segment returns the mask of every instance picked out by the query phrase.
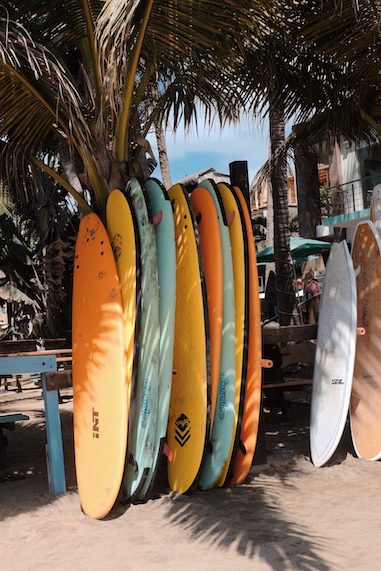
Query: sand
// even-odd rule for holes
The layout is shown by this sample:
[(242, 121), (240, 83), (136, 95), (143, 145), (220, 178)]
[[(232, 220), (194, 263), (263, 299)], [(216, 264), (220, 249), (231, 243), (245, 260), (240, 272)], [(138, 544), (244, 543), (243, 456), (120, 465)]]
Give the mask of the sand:
[[(268, 463), (254, 467), (246, 484), (230, 489), (198, 492), (186, 497), (176, 496), (164, 491), (158, 498), (141, 505), (133, 505), (120, 517), (107, 521), (92, 521), (81, 513), (76, 489), (72, 437), (72, 402), (70, 398), (61, 406), (63, 425), (68, 492), (65, 496), (54, 497), (48, 491), (44, 451), (45, 441), (43, 406), (40, 390), (32, 388), (19, 394), (0, 387), (0, 412), (21, 411), (30, 415), (30, 421), (18, 425), (15, 432), (8, 434), (8, 468), (0, 472), (0, 568), (8, 571), (45, 569), (64, 570), (131, 570), (140, 569), (223, 570), (227, 569), (248, 570), (376, 570), (380, 569), (381, 545), (379, 538), (381, 526), (381, 464), (364, 461), (354, 458), (347, 430), (339, 450), (328, 467), (317, 469), (311, 465), (308, 455), (308, 406), (302, 403), (292, 404), (289, 422), (281, 422), (280, 415), (268, 416), (267, 429)], [(5, 474), (26, 476), (21, 480), (4, 479)]]

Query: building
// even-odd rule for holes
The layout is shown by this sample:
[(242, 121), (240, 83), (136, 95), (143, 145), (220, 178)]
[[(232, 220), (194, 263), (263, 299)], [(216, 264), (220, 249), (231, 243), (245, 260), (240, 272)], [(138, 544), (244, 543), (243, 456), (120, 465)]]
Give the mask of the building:
[[(381, 183), (381, 145), (370, 146), (364, 143), (356, 144), (343, 139), (327, 149), (326, 155), (330, 160), (330, 184), (326, 192), (326, 212), (323, 212), (322, 224), (317, 227), (317, 238), (333, 238), (335, 228), (345, 230), (347, 239), (350, 241), (356, 226), (359, 221), (368, 219), (371, 195), (374, 187)], [(323, 146), (322, 152), (326, 151)]]
[[(259, 177), (257, 174), (250, 187), (252, 216), (254, 216), (261, 212), (265, 214), (268, 206), (268, 196), (269, 184), (267, 180), (259, 181)], [(296, 187), (295, 174), (289, 170), (287, 183), (288, 187), (288, 202), (290, 214), (290, 218), (294, 217), (298, 214), (297, 185)], [(324, 164), (318, 164), (319, 181), (322, 186), (329, 186), (329, 166)]]
[(217, 183), (224, 182), (230, 184), (230, 176), (227, 174), (217, 172), (214, 168), (210, 167), (208, 168), (192, 174), (177, 181), (177, 183), (184, 185), (187, 188), (191, 189), (195, 187), (201, 182), (206, 179), (211, 179)]
[[(359, 220), (368, 218), (369, 212), (370, 198), (374, 186), (381, 183), (381, 145), (370, 146), (364, 143), (355, 144), (343, 139), (333, 143), (325, 143), (319, 146), (318, 153), (318, 171), (320, 186), (321, 215), (322, 221), (321, 225), (317, 226), (317, 238), (333, 239), (334, 228), (346, 228), (350, 235)], [(260, 213), (267, 217), (268, 195), (269, 183), (265, 180), (260, 181), (257, 174), (251, 185), (251, 203), (252, 217)], [(290, 216), (290, 221), (298, 215), (298, 193), (297, 182), (294, 172), (290, 171), (288, 177), (288, 200)]]

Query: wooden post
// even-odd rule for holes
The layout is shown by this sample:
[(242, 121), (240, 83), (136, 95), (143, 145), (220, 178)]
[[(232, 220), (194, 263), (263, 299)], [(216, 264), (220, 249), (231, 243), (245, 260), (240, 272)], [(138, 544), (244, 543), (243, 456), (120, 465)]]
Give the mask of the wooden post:
[(251, 210), (250, 189), (250, 185), (248, 175), (248, 170), (247, 161), (234, 161), (229, 164), (230, 178), (232, 186), (238, 186), (246, 199), (249, 210), (250, 216), (251, 218)]
[(46, 373), (41, 373), (45, 410), (46, 435), (47, 439), (47, 462), (49, 485), (50, 491), (54, 494), (66, 493), (66, 488), (64, 460), (61, 421), (59, 407), (59, 397), (58, 390), (47, 390), (46, 379)]
[[(248, 206), (250, 217), (251, 217), (250, 185), (249, 182), (247, 161), (235, 161), (229, 164), (231, 184), (234, 186), (238, 186), (242, 192), (246, 200)], [(265, 426), (262, 402), (262, 394), (261, 396), (260, 414), (256, 447), (253, 461), (253, 465), (267, 464), (266, 440), (265, 431)]]
[(315, 153), (305, 151), (296, 146), (294, 150), (295, 156), (295, 168), (297, 191), (299, 226), (299, 236), (306, 238), (316, 238), (316, 226), (321, 223), (320, 208), (320, 187), (318, 171), (317, 157)]

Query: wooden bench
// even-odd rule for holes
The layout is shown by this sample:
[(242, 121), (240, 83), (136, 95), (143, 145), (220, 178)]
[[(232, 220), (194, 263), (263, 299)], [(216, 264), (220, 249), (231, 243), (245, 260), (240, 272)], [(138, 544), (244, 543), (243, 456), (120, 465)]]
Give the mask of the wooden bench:
[(283, 381), (270, 383), (263, 383), (262, 387), (263, 390), (276, 388), (284, 391), (291, 390), (297, 390), (304, 386), (312, 385), (313, 382), (312, 379), (302, 378), (291, 378), (285, 377)]
[[(71, 371), (72, 355), (72, 349), (68, 348), (59, 349), (36, 350), (11, 353), (13, 357), (25, 357), (47, 355), (53, 355), (56, 357), (57, 369), (65, 369), (69, 368)], [(2, 375), (0, 372), (0, 384), (3, 378), (5, 382), (5, 390), (9, 390), (7, 384), (14, 377), (16, 378), (17, 388), (17, 392), (22, 392), (22, 375)], [(33, 378), (36, 384), (41, 382), (41, 378), (39, 374), (28, 375), (29, 379)], [(8, 356), (0, 352), (0, 357)]]
[(289, 391), (299, 391), (312, 385), (313, 381), (309, 378), (291, 378), (287, 377), (282, 381), (262, 383), (262, 389), (265, 396), (270, 399), (271, 404), (277, 408), (281, 409), (283, 419), (286, 421), (289, 419), (288, 414), (288, 404), (284, 395), (284, 392)]
[(46, 379), (46, 374), (57, 371), (57, 358), (54, 350), (48, 351), (39, 351), (35, 352), (14, 354), (10, 356), (0, 356), (0, 376), (5, 375), (22, 375), (37, 374), (41, 375), (42, 386), (45, 412), (45, 424), (47, 443), (47, 467), (49, 483), (49, 488), (52, 493), (57, 494), (66, 492), (66, 484), (64, 462), (61, 422), (59, 408), (59, 399), (58, 390), (47, 390)]
[(15, 413), (11, 414), (4, 414), (0, 415), (0, 468), (5, 468), (7, 461), (7, 450), (6, 448), (7, 444), (7, 440), (3, 432), (3, 428), (11, 431), (15, 430), (15, 426), (16, 422), (24, 421), (29, 420), (29, 416), (21, 413)]

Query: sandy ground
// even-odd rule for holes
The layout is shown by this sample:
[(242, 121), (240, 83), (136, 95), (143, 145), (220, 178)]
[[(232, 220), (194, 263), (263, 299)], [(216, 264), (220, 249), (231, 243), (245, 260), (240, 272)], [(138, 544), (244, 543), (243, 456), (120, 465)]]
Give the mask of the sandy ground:
[[(308, 455), (308, 406), (301, 402), (292, 404), (289, 422), (280, 422), (279, 415), (267, 416), (267, 435), (268, 461), (266, 465), (254, 467), (247, 483), (238, 487), (175, 497), (164, 491), (160, 497), (145, 504), (132, 506), (119, 518), (104, 522), (90, 520), (81, 513), (75, 483), (72, 435), (72, 403), (70, 399), (62, 405), (62, 411), (68, 490), (65, 496), (55, 497), (48, 492), (44, 450), (45, 442), (43, 407), (40, 390), (31, 389), (18, 394), (0, 387), (0, 412), (23, 411), (30, 415), (30, 421), (18, 425), (15, 432), (7, 434), (9, 442), (8, 467), (0, 473), (0, 568), (9, 571), (36, 569), (95, 570), (175, 569), (188, 570), (324, 570), (349, 569), (370, 571), (380, 569), (381, 545), (379, 538), (381, 526), (381, 464), (354, 459), (347, 431), (337, 454), (328, 467), (316, 470), (311, 464)], [(5, 479), (6, 474), (26, 476), (19, 480)]]

